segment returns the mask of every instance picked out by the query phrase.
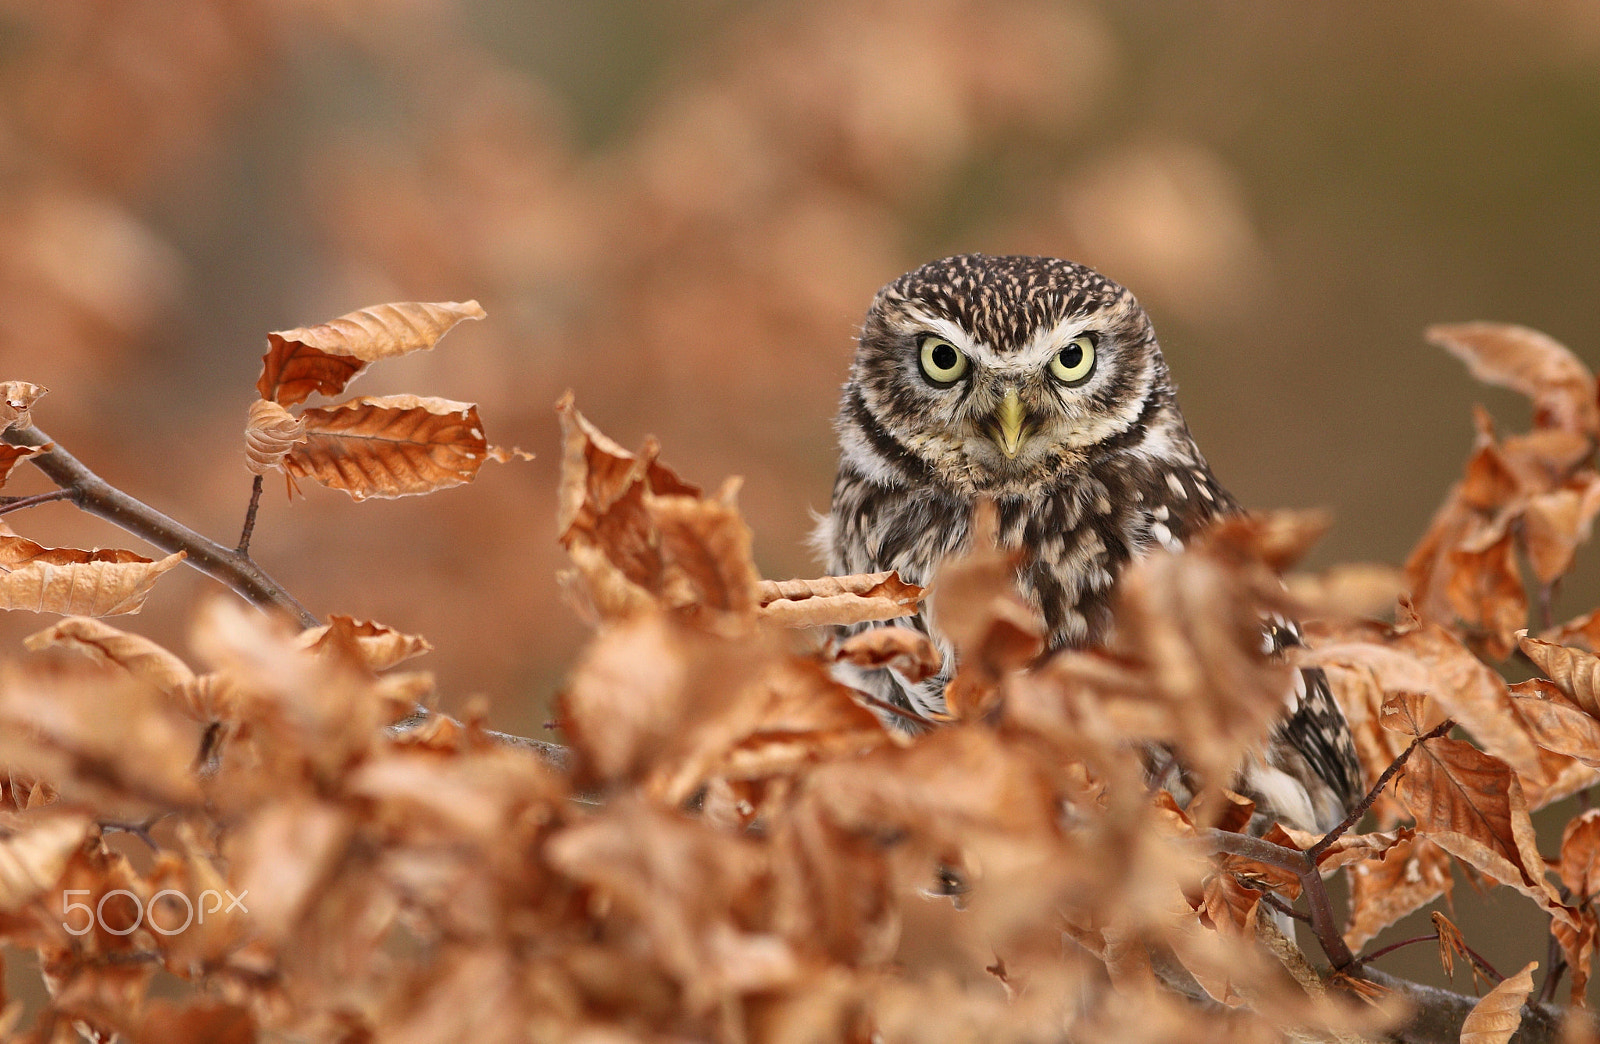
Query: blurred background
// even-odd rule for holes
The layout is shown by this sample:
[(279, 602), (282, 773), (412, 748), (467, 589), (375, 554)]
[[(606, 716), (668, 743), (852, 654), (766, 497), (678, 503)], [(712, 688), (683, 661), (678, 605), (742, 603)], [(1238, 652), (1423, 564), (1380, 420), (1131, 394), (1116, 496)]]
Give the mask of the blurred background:
[[(659, 435), (669, 464), (707, 487), (738, 473), (762, 571), (775, 578), (818, 573), (804, 537), (827, 503), (835, 456), (830, 422), (860, 317), (877, 287), (926, 259), (961, 251), (1052, 253), (1087, 262), (1132, 287), (1154, 316), (1192, 428), (1219, 475), (1249, 506), (1327, 506), (1337, 523), (1312, 562), (1402, 560), (1466, 458), (1474, 400), (1516, 427), (1528, 412), (1512, 395), (1482, 388), (1421, 337), (1427, 323), (1486, 318), (1534, 325), (1600, 363), (1600, 13), (1581, 0), (1533, 5), (1506, 0), (1179, 3), (1171, 0), (796, 0), (0, 0), (0, 377), (48, 385), (35, 421), (110, 481), (229, 545), (236, 539), (249, 490), (240, 437), (267, 334), (389, 300), (480, 300), (490, 318), (458, 329), (435, 351), (378, 366), (351, 394), (410, 392), (479, 402), (491, 441), (534, 451), (535, 463), (487, 467), (476, 484), (424, 498), (360, 504), (311, 484), (293, 504), (272, 479), (253, 546), (257, 559), (317, 613), (346, 612), (430, 637), (444, 707), (484, 694), (495, 726), (536, 735), (585, 631), (555, 594), (554, 485), (559, 456), (553, 401), (569, 386), (590, 418), (626, 446)], [(162, 580), (142, 617), (120, 622), (184, 651), (183, 625), (210, 584), (185, 570)], [(58, 504), (6, 517), (17, 531), (50, 545), (130, 546), (132, 538)], [(1568, 582), (1558, 612), (1592, 609), (1600, 587), (1593, 563)], [(0, 649), (49, 622), (16, 613), (0, 622)], [(21, 467), (6, 493), (48, 488)]]

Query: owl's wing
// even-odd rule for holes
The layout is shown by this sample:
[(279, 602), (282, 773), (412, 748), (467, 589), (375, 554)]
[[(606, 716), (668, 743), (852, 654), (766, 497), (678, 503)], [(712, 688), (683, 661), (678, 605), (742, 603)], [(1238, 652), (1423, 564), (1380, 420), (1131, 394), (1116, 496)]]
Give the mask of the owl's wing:
[[(1314, 809), (1317, 828), (1332, 829), (1365, 794), (1362, 773), (1347, 720), (1332, 693), (1326, 673), (1319, 666), (1298, 669), (1285, 700), (1285, 716), (1274, 730), (1267, 761), (1297, 779)], [(1269, 653), (1280, 656), (1289, 647), (1305, 645), (1297, 624), (1277, 614), (1270, 614), (1265, 622), (1265, 644)]]

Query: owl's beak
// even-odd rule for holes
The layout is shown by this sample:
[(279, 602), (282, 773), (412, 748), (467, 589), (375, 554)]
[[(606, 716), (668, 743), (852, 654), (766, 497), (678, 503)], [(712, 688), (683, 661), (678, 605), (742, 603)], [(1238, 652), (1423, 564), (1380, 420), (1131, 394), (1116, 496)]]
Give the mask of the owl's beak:
[(997, 442), (1007, 458), (1016, 458), (1023, 438), (1024, 411), (1016, 390), (1012, 388), (1007, 390), (1005, 397), (995, 415)]

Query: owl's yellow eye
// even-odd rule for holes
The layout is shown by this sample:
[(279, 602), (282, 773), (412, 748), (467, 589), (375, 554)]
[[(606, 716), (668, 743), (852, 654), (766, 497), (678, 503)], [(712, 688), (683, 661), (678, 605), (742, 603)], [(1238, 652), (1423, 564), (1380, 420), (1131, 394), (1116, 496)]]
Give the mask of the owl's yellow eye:
[(968, 358), (948, 340), (931, 335), (923, 338), (920, 347), (920, 366), (925, 377), (935, 385), (946, 386), (958, 381), (968, 370)]
[(1092, 335), (1084, 334), (1075, 338), (1051, 359), (1049, 366), (1052, 376), (1063, 383), (1076, 384), (1083, 382), (1093, 371), (1096, 361), (1095, 341)]

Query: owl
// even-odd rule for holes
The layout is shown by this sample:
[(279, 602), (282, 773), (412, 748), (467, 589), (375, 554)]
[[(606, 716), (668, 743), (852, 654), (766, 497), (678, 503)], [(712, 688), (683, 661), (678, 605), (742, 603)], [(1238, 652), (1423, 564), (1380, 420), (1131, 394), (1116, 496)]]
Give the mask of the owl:
[[(908, 582), (926, 584), (943, 558), (964, 551), (979, 498), (996, 503), (1001, 543), (1019, 550), (1017, 586), (1043, 618), (1050, 650), (1081, 648), (1106, 640), (1119, 576), (1130, 560), (1153, 548), (1177, 549), (1211, 520), (1241, 509), (1214, 477), (1186, 427), (1150, 319), (1128, 290), (1085, 266), (1051, 258), (968, 254), (931, 262), (882, 288), (867, 313), (837, 421), (841, 455), (829, 516), (821, 521), (818, 536), (835, 574), (896, 570)], [(1234, 785), (1275, 818), (1303, 830), (1331, 830), (1359, 795), (1361, 778), (1347, 723), (1320, 669), (1300, 669), (1267, 749), (1247, 761)], [(915, 716), (933, 717), (944, 709), (943, 689), (953, 672), (951, 648), (924, 614), (908, 621), (929, 634), (947, 657), (943, 674), (914, 685), (890, 669), (853, 672), (851, 684)], [(1298, 642), (1298, 632), (1285, 620), (1264, 625), (1264, 643), (1274, 650)]]

